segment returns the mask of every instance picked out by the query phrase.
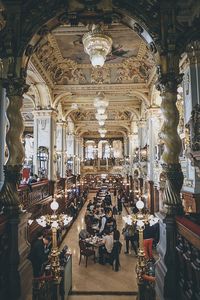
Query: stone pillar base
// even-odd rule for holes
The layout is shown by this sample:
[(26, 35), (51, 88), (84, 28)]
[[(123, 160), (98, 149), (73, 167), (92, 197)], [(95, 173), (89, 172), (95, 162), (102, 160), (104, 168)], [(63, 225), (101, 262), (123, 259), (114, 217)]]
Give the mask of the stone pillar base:
[(176, 247), (176, 226), (175, 217), (162, 215), (160, 212), (156, 214), (160, 221), (159, 226), (160, 224), (160, 239), (157, 248), (159, 254), (159, 258), (156, 264), (156, 295), (159, 300), (175, 300), (180, 299), (177, 294), (177, 270)]

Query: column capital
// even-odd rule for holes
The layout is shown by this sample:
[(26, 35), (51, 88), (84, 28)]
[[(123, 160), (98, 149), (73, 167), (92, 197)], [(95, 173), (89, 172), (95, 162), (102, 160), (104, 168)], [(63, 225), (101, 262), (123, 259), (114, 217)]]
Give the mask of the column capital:
[(2, 31), (6, 25), (6, 20), (4, 10), (4, 8), (1, 2), (0, 5), (0, 31)]
[(160, 92), (162, 94), (167, 92), (176, 93), (177, 93), (177, 86), (181, 83), (183, 76), (183, 74), (177, 74), (177, 73), (173, 71), (166, 73), (162, 73), (160, 68), (158, 68), (157, 71), (158, 75), (158, 79), (156, 83), (156, 87)]
[(51, 117), (56, 118), (57, 114), (56, 110), (52, 109), (44, 109), (42, 110), (36, 110), (32, 111), (32, 112), (35, 118), (36, 117)]
[(137, 122), (138, 127), (143, 128), (144, 128), (146, 124), (146, 120), (142, 119)]
[(63, 127), (67, 126), (67, 122), (63, 120), (61, 121), (57, 121), (56, 124), (58, 126)]
[(150, 106), (148, 110), (148, 113), (149, 117), (159, 117), (161, 114), (161, 110), (159, 106)]
[(196, 62), (196, 60), (200, 58), (200, 42), (198, 39), (197, 41), (193, 41), (187, 45), (186, 50), (187, 55), (191, 64), (197, 63)]

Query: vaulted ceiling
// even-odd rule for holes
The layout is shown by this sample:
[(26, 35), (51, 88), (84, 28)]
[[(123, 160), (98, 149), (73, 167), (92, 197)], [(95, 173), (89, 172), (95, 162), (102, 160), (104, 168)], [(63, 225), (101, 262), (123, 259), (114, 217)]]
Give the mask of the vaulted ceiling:
[[(98, 135), (97, 131), (99, 126), (95, 118), (94, 98), (99, 91), (104, 92), (109, 104), (107, 111), (108, 119), (105, 123), (110, 135), (125, 134), (129, 133), (131, 121), (143, 118), (143, 111), (148, 107), (154, 105), (151, 91), (156, 78), (154, 58), (159, 59), (160, 52), (164, 51), (166, 44), (165, 35), (170, 27), (168, 21), (172, 21), (176, 34), (176, 48), (180, 55), (184, 50), (187, 43), (198, 35), (199, 21), (199, 4), (194, 0), (176, 0), (172, 8), (172, 2), (153, 0), (134, 1), (130, 0), (92, 0), (73, 0), (69, 1), (57, 0), (34, 0), (22, 1), (22, 11), (23, 23), (20, 31), (22, 38), (19, 52), (26, 47), (25, 54), (32, 56), (28, 66), (28, 74), (31, 73), (32, 79), (28, 82), (31, 86), (28, 98), (23, 103), (29, 105), (31, 100), (35, 101), (36, 108), (54, 108), (62, 111), (63, 118), (71, 117), (75, 124), (75, 131), (83, 136)], [(103, 68), (93, 69), (88, 56), (84, 51), (82, 40), (83, 34), (89, 31), (93, 23), (103, 25), (104, 31), (112, 37), (113, 43), (111, 54), (107, 56), (106, 62)], [(32, 122), (32, 114), (28, 112), (28, 108), (25, 107), (24, 116), (28, 125)], [(43, 96), (37, 101), (37, 88), (44, 95), (45, 85), (49, 86), (47, 96)], [(170, 19), (169, 11), (174, 10), (176, 19)], [(37, 73), (37, 80), (33, 79), (33, 74)], [(28, 40), (29, 46), (24, 46)], [(53, 99), (53, 103), (49, 99)]]
[[(107, 57), (106, 61), (103, 68), (97, 68), (92, 67), (89, 57), (84, 51), (82, 40), (83, 35), (91, 28), (80, 23), (76, 26), (66, 25), (62, 25), (56, 28), (42, 39), (31, 59), (30, 70), (32, 65), (51, 89), (53, 97), (53, 105), (55, 109), (61, 106), (63, 115), (66, 119), (69, 115), (74, 122), (77, 133), (89, 136), (99, 135), (97, 131), (99, 127), (98, 123), (95, 117), (94, 99), (98, 92), (103, 92), (109, 103), (107, 110), (108, 118), (104, 126), (109, 130), (109, 136), (116, 135), (121, 136), (129, 131), (132, 120), (139, 120), (141, 115), (141, 104), (150, 105), (150, 90), (155, 78), (155, 72), (153, 56), (142, 39), (133, 30), (118, 22), (113, 22), (112, 24), (103, 26), (104, 32), (111, 36), (113, 43), (111, 52)], [(27, 119), (31, 116), (26, 115)]]

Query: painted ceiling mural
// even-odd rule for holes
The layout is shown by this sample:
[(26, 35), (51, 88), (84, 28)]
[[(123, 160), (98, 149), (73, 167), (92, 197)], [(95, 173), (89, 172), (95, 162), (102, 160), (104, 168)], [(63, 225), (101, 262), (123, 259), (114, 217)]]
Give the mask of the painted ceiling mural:
[[(110, 25), (107, 31), (113, 40), (113, 45), (111, 54), (107, 56), (107, 62), (102, 69), (95, 69), (91, 66), (88, 55), (84, 52), (84, 48), (82, 42), (82, 35), (89, 30), (85, 27), (78, 28), (62, 26), (57, 29), (47, 36), (46, 41), (44, 39), (42, 44), (37, 48), (36, 56), (42, 65), (45, 71), (50, 75), (51, 79), (54, 84), (87, 84), (110, 83), (139, 83), (147, 81), (154, 65), (153, 59), (151, 55), (148, 51), (145, 44), (142, 40), (133, 30), (121, 25)], [(80, 30), (80, 35), (76, 32)]]

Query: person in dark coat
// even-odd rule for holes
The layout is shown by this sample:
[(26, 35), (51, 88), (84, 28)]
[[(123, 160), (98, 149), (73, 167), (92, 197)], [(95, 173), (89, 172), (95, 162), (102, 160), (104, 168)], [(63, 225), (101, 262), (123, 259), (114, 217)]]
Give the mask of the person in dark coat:
[(115, 230), (113, 234), (114, 244), (113, 242), (113, 247), (111, 255), (111, 262), (113, 266), (114, 271), (119, 271), (120, 263), (119, 256), (121, 252), (122, 244), (119, 240), (120, 238), (120, 234), (119, 230)]
[(120, 193), (117, 197), (117, 205), (118, 213), (121, 214), (122, 212), (122, 194)]
[(111, 196), (107, 191), (104, 201), (105, 206), (112, 206)]
[(50, 251), (49, 247), (50, 239), (48, 236), (43, 236), (43, 233), (41, 232), (40, 231), (37, 235), (37, 239), (31, 246), (31, 250), (29, 256), (28, 254), (28, 259), (31, 261), (33, 270), (33, 275), (36, 279), (36, 277), (40, 277), (42, 274), (42, 267), (44, 263), (48, 261), (48, 256)]

